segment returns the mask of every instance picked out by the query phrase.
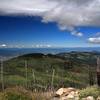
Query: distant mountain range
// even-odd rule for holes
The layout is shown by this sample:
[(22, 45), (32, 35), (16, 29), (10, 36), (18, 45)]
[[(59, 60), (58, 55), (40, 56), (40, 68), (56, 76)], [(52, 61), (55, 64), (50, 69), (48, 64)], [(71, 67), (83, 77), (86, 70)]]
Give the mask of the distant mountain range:
[(84, 48), (80, 47), (82, 48), (76, 47), (78, 48), (21, 48), (23, 49), (19, 48), (0, 48), (0, 56), (5, 57), (17, 56), (30, 53), (40, 53), (49, 54), (47, 53), (54, 54), (66, 52), (77, 51), (83, 52), (84, 51), (90, 52), (91, 51), (100, 52), (100, 47), (82, 47)]

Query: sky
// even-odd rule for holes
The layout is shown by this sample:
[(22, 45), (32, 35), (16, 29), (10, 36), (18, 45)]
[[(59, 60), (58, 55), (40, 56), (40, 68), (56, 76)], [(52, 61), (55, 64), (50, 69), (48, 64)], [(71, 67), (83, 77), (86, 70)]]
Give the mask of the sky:
[(0, 0), (0, 48), (27, 48), (43, 48), (48, 47), (46, 48), (57, 47), (100, 47), (100, 0)]

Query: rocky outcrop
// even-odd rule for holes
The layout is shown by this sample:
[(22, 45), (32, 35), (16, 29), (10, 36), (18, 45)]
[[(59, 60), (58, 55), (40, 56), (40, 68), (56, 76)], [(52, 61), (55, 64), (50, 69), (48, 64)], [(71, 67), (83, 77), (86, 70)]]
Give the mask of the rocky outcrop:
[(90, 100), (95, 100), (93, 96), (89, 96), (85, 99)]
[(79, 96), (80, 94), (79, 90), (71, 87), (67, 88), (61, 88), (57, 90), (55, 94), (55, 98), (51, 100), (99, 100), (100, 100), (100, 97), (99, 97), (96, 99), (92, 96), (84, 97), (86, 98), (80, 98), (82, 99), (78, 98), (81, 96)]
[(77, 90), (74, 88), (68, 87), (70, 88), (60, 88), (60, 89), (56, 91), (56, 95), (60, 96), (64, 95), (68, 95), (70, 92), (75, 91)]
[(60, 99), (57, 100), (79, 100), (79, 90), (78, 90), (74, 88), (70, 87), (68, 88), (60, 88), (60, 89), (56, 91), (56, 96), (55, 97)]
[(100, 100), (100, 96), (96, 99), (99, 100)]

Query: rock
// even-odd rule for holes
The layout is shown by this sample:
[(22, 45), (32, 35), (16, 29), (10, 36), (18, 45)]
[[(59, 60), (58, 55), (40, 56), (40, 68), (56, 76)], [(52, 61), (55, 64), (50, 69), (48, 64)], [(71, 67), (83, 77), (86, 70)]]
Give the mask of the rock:
[(88, 96), (88, 97), (80, 99), (83, 100), (95, 100), (93, 96)]
[(78, 91), (74, 92), (76, 91), (72, 91), (72, 93), (71, 91), (67, 97), (67, 99), (78, 100), (79, 100), (79, 98)]
[(61, 89), (57, 90), (56, 95), (60, 95), (58, 96), (64, 95), (68, 95), (70, 92), (75, 91), (77, 90), (74, 88), (70, 88), (72, 87), (68, 88), (59, 88)]
[(77, 89), (69, 87), (70, 88), (61, 88), (57, 90), (56, 95), (55, 97), (59, 99), (57, 100), (79, 100), (79, 91)]
[(68, 100), (66, 96), (64, 97), (62, 97), (58, 100)]
[(60, 88), (60, 89), (56, 91), (56, 95), (57, 95), (61, 96), (66, 90), (66, 88)]
[(95, 100), (93, 96), (89, 96), (85, 99), (88, 100)]
[(73, 99), (75, 97), (75, 93), (74, 92), (70, 93), (67, 97), (69, 99)]
[(100, 100), (100, 96), (96, 99), (99, 100)]
[(60, 95), (58, 100), (79, 100), (79, 95), (78, 91), (71, 91), (70, 93), (66, 95), (66, 93), (61, 95), (61, 97)]

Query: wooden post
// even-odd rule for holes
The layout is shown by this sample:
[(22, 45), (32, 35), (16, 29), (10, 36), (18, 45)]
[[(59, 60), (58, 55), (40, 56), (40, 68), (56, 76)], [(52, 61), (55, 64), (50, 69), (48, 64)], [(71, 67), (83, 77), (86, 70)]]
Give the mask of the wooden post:
[(99, 87), (100, 85), (100, 58), (98, 56), (97, 61), (97, 83)]
[(33, 79), (35, 85), (35, 74), (33, 69)]
[(2, 87), (2, 91), (4, 91), (4, 76), (3, 73), (4, 75), (3, 70), (3, 60), (1, 58), (1, 81)]
[(26, 77), (26, 89), (28, 86), (28, 82), (27, 84), (28, 80), (28, 74), (27, 67), (28, 69), (27, 62), (25, 59), (25, 65)]

